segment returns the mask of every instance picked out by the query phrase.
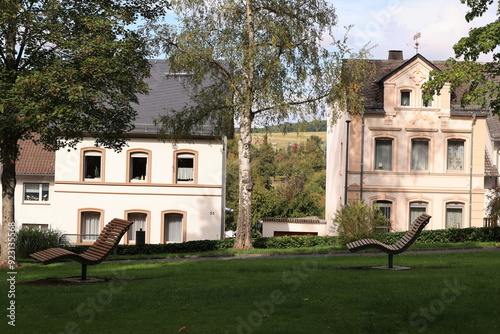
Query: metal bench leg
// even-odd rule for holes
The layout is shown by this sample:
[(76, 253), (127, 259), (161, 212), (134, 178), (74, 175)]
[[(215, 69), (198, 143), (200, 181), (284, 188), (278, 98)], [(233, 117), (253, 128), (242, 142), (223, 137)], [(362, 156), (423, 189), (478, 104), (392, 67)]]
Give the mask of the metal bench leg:
[(81, 280), (86, 280), (87, 278), (87, 265), (83, 264), (82, 265), (82, 271)]
[(388, 254), (388, 268), (393, 268), (393, 254)]

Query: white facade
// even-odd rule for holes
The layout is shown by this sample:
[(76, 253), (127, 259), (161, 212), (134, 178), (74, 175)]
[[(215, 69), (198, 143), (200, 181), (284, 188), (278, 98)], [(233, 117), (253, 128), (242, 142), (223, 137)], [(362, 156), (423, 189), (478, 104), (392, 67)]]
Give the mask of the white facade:
[[(90, 138), (80, 143), (75, 150), (59, 150), (56, 154), (56, 169), (52, 204), (52, 208), (56, 213), (51, 226), (69, 234), (83, 234), (91, 232), (84, 221), (90, 216), (99, 216), (99, 230), (114, 217), (132, 220), (139, 215), (145, 235), (146, 243), (159, 243), (221, 238), (224, 224), (223, 209), (223, 183), (224, 145), (220, 142), (197, 141), (186, 143), (163, 143), (154, 138), (138, 138), (130, 140), (125, 148), (120, 152), (109, 150), (96, 150), (93, 144)], [(86, 152), (100, 153), (101, 163), (99, 177), (86, 178), (84, 174)], [(188, 181), (179, 181), (176, 176), (176, 171), (181, 169), (178, 165), (178, 158), (184, 154), (193, 157), (193, 179)], [(134, 162), (137, 156), (143, 161), (146, 173), (137, 180), (132, 178)], [(176, 236), (168, 236), (168, 225), (169, 215), (180, 221), (175, 232)], [(123, 242), (135, 243), (135, 236), (125, 236)]]

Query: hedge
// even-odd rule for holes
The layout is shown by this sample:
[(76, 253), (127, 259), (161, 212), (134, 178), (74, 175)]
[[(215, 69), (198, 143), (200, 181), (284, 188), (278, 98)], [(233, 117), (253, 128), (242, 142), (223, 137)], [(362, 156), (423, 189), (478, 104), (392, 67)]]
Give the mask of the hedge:
[[(190, 241), (181, 243), (159, 244), (133, 245), (118, 245), (115, 254), (120, 255), (129, 255), (144, 254), (151, 255), (156, 254), (197, 253), (201, 252), (232, 248), (234, 244), (234, 239), (227, 239), (223, 240), (206, 240)], [(500, 227), (487, 227), (483, 228), (473, 228), (457, 229), (435, 230), (423, 231), (414, 244), (450, 243), (467, 242), (493, 242), (500, 241)], [(324, 246), (340, 246), (338, 237), (334, 236), (298, 236), (296, 237), (285, 236), (281, 237), (257, 238), (252, 241), (255, 248), (268, 249), (279, 249)], [(388, 244), (393, 244), (403, 236), (406, 232), (394, 232), (380, 235), (379, 240)], [(85, 251), (89, 246), (71, 246), (65, 248), (78, 253)]]

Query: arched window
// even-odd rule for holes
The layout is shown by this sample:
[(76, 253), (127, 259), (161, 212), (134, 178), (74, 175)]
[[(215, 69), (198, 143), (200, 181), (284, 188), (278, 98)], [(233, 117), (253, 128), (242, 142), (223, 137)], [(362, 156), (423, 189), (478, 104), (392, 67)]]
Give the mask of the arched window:
[(175, 152), (174, 180), (174, 183), (197, 183), (197, 151), (179, 151)]
[(421, 215), (427, 212), (427, 202), (417, 201), (415, 202), (411, 202), (409, 208), (409, 227), (411, 227), (411, 224)]
[(382, 213), (387, 219), (391, 220), (392, 203), (391, 201), (383, 200), (377, 200), (379, 201), (375, 201), (375, 203), (378, 207), (379, 209)]
[(181, 212), (174, 211), (170, 212), (163, 212), (163, 243), (174, 242), (182, 242), (186, 241), (186, 231), (185, 227), (186, 223), (186, 212)]
[(101, 222), (103, 214), (101, 210), (93, 209), (84, 209), (80, 211), (79, 237), (79, 242), (94, 242), (100, 234), (101, 230)]
[(130, 182), (150, 182), (150, 152), (145, 150), (134, 150), (128, 152), (129, 158), (128, 173)]
[(104, 160), (104, 149), (99, 149), (94, 148), (90, 149), (83, 149), (82, 152), (83, 167), (82, 174), (82, 180), (100, 181), (104, 181), (104, 166), (103, 168)]
[(447, 203), (446, 206), (446, 228), (461, 228), (463, 224), (463, 213), (464, 203), (453, 202), (451, 203)]
[(149, 232), (148, 229), (148, 213), (144, 212), (127, 212), (126, 219), (133, 222), (130, 228), (127, 232), (127, 237), (126, 239), (127, 243), (137, 243), (136, 236), (136, 231), (143, 231), (147, 237)]

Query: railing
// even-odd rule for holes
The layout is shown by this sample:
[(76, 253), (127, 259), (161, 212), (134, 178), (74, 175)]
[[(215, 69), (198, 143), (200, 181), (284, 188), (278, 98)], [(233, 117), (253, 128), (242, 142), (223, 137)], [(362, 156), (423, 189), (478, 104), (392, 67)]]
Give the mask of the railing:
[(483, 227), (495, 227), (499, 226), (499, 225), (498, 221), (494, 221), (493, 219), (489, 217), (485, 217), (484, 219), (483, 217)]

